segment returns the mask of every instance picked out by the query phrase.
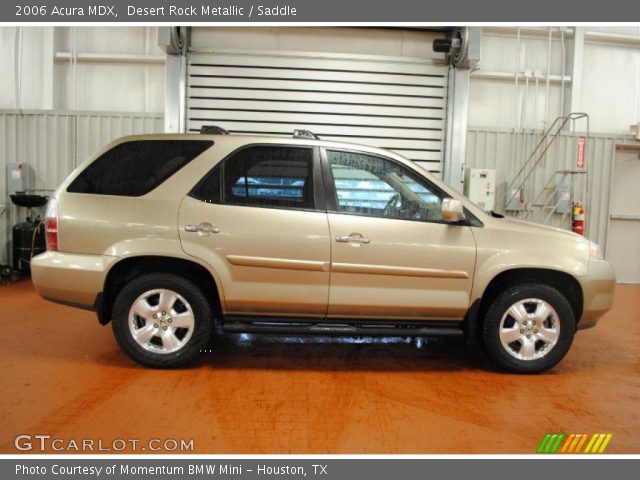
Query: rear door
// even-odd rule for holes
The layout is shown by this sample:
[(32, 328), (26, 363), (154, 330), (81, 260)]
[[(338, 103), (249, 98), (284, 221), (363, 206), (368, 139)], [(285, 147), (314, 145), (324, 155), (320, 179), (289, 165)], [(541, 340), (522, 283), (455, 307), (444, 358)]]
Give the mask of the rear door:
[(251, 145), (233, 153), (219, 164), (198, 184), (181, 204), (179, 218), (180, 235), (184, 251), (212, 265), (221, 280), (225, 301), (223, 307), (227, 315), (287, 316), (325, 317), (327, 309), (329, 281), (330, 247), (327, 217), (321, 193), (321, 181), (317, 148), (280, 145)]
[(331, 278), (328, 316), (332, 318), (425, 319), (461, 320), (468, 309), (476, 256), (476, 245), (469, 226), (444, 223), (441, 218), (441, 203), (446, 194), (426, 179), (404, 165), (391, 159), (351, 151), (327, 150), (325, 154), (325, 175), (328, 179), (327, 204), (332, 243)]

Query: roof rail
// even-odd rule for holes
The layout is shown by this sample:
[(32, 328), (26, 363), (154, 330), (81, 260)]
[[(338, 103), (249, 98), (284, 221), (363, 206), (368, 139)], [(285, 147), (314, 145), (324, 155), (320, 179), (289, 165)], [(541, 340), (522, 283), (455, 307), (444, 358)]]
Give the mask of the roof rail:
[(229, 135), (229, 132), (225, 129), (221, 127), (213, 125), (203, 125), (200, 130), (200, 134), (214, 134)]
[(295, 129), (293, 135), (294, 138), (306, 138), (319, 139), (319, 137), (312, 132), (308, 130), (300, 129)]

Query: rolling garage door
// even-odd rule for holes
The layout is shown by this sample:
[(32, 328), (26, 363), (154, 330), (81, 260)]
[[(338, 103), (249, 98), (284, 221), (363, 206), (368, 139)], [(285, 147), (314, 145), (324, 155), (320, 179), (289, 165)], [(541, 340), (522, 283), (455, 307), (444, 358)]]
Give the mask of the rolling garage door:
[(201, 54), (191, 53), (189, 57), (187, 95), (187, 131), (198, 132), (202, 125), (218, 125), (233, 133), (262, 134), (290, 136), (294, 129), (308, 129), (324, 139), (360, 143), (390, 149), (417, 162), (430, 171), (440, 174), (443, 156), (447, 74), (448, 70), (445, 65), (416, 61), (383, 61), (367, 59), (251, 54)]

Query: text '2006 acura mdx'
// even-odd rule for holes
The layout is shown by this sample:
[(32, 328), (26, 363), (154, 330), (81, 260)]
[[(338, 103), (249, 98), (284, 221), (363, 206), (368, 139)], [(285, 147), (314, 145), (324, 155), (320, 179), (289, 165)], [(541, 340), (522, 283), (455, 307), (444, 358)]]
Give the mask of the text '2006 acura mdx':
[(500, 368), (514, 372), (540, 372), (555, 366), (568, 352), (576, 330), (592, 326), (612, 306), (614, 274), (595, 243), (570, 232), (488, 214), (410, 160), (383, 149), (318, 140), (305, 131), (290, 138), (217, 134), (134, 135), (116, 140), (74, 171), (49, 200), (46, 216), (47, 251), (34, 258), (31, 267), (35, 288), (45, 299), (95, 310), (101, 324), (111, 322), (117, 343), (133, 360), (150, 367), (183, 366), (207, 346), (214, 332), (414, 336), (466, 335), (469, 340), (479, 340), (489, 356)]

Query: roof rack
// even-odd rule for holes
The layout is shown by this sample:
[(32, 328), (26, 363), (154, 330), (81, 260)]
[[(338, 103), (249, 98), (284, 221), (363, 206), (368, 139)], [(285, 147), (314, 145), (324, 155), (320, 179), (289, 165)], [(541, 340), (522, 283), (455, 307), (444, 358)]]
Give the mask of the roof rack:
[(308, 130), (300, 129), (295, 129), (293, 135), (294, 138), (304, 138), (319, 139), (319, 137), (312, 132)]
[(229, 135), (229, 132), (225, 129), (221, 127), (213, 125), (203, 125), (200, 130), (200, 134), (210, 134)]

